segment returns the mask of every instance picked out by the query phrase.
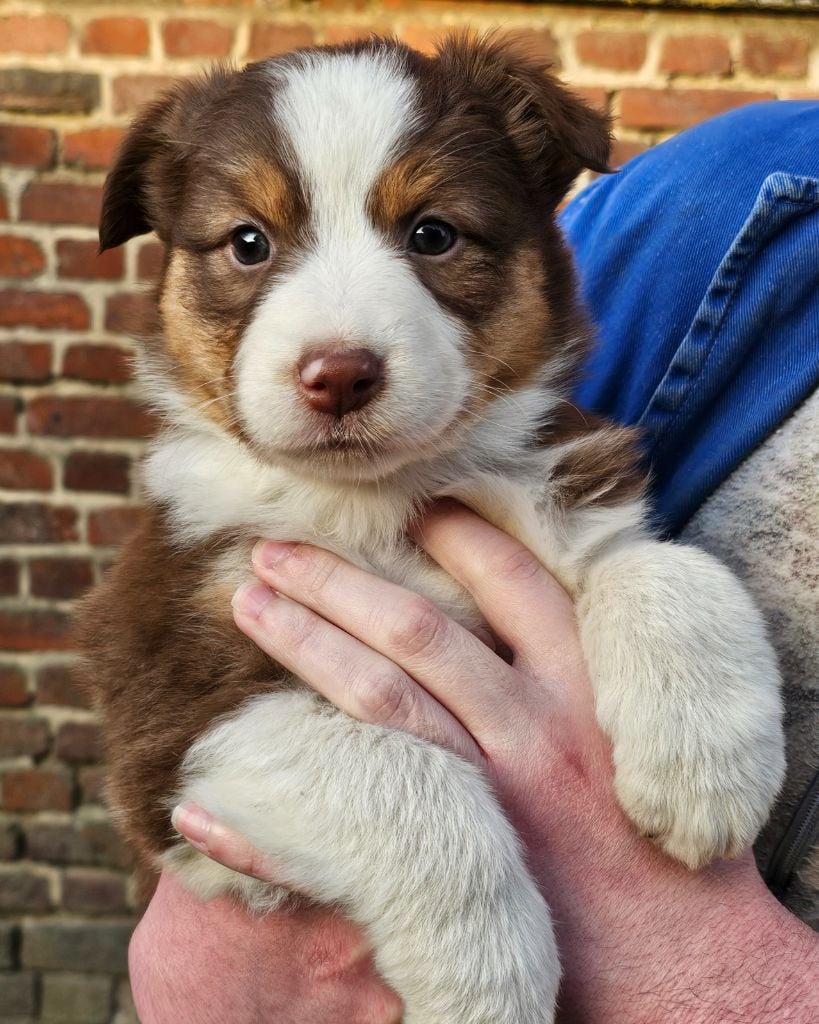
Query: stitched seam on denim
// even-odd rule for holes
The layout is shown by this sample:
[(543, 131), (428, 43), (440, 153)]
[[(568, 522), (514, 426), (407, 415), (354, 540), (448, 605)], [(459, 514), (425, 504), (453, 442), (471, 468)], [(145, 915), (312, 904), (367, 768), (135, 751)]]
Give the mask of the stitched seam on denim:
[[(798, 208), (799, 215), (819, 207), (819, 180), (775, 172), (763, 181), (750, 212), (717, 269), (689, 328), (638, 422), (638, 426), (646, 427), (652, 457), (662, 452), (674, 430), (687, 413), (692, 399), (697, 393), (697, 386), (707, 371), (717, 349), (716, 344), (752, 261), (767, 243), (788, 224), (788, 220), (776, 217), (764, 224), (765, 207), (774, 203), (776, 209), (786, 205)], [(696, 345), (703, 353), (694, 372), (682, 370), (686, 382), (675, 402), (671, 401), (669, 381), (671, 373), (679, 370), (683, 353), (694, 348), (698, 323), (702, 318), (702, 329), (710, 331)], [(713, 293), (720, 286), (731, 289), (721, 304), (716, 321), (703, 312)], [(649, 420), (660, 398), (665, 398), (672, 407), (668, 412), (668, 417), (659, 430), (652, 430)], [(752, 243), (746, 238), (761, 222), (763, 231)], [(792, 194), (795, 187), (810, 195), (796, 197)], [(732, 279), (727, 285), (721, 280), (728, 276)]]

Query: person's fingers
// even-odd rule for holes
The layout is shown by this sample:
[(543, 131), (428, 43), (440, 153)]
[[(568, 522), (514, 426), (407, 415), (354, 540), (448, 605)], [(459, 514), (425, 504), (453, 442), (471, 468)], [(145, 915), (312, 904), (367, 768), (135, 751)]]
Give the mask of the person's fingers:
[(253, 551), (254, 572), (269, 586), (311, 609), (396, 664), (452, 712), (478, 740), (514, 715), (519, 679), (516, 673), (471, 633), (446, 616), (431, 601), (346, 562), (334, 553), (307, 545), (260, 542)]
[(174, 827), (195, 849), (223, 865), (239, 873), (251, 876), (272, 883), (284, 883), (274, 861), (256, 848), (246, 839), (216, 819), (201, 807), (191, 803), (178, 805), (173, 811), (171, 820)]
[[(353, 717), (371, 723), (404, 730), (452, 750), (479, 765), (482, 759), (478, 746), (452, 714), (395, 663), (303, 605), (275, 594), (267, 587), (257, 584), (241, 587), (233, 598), (234, 618), (238, 627), (272, 658), (310, 685), (337, 707)], [(474, 645), (486, 650), (477, 639), (472, 638)]]
[(414, 538), (440, 566), (469, 591), (495, 633), (524, 663), (537, 665), (539, 672), (555, 679), (574, 677), (582, 665), (574, 609), (571, 599), (562, 586), (524, 545), (487, 522), (459, 503), (448, 500), (434, 505), (414, 533)]

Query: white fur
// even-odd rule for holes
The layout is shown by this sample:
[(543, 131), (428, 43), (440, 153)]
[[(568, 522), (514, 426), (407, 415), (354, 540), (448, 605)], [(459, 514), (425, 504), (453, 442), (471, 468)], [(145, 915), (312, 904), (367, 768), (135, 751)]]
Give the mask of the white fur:
[[(308, 462), (315, 446), (327, 438), (328, 417), (306, 406), (293, 385), (298, 361), (305, 351), (321, 344), (368, 348), (384, 361), (386, 385), (380, 397), (358, 416), (366, 422), (371, 459), (357, 461), (352, 475), (371, 480), (417, 457), (417, 452), (442, 435), (471, 395), (461, 326), (436, 303), (407, 262), (376, 230), (367, 213), (372, 188), (390, 164), (417, 117), (416, 86), (393, 53), (334, 56), (306, 54), (279, 71), (274, 111), (277, 125), (288, 141), (291, 158), (307, 191), (311, 245), (302, 262), (282, 281), (277, 281), (256, 310), (242, 340), (236, 362), (237, 407), (246, 431), (263, 450), (280, 461)], [(339, 467), (336, 463), (325, 471), (337, 475)]]
[[(404, 1024), (543, 1024), (552, 1020), (560, 970), (548, 910), (524, 866), (517, 839), (479, 772), (455, 755), (405, 734), (356, 722), (308, 694), (301, 692), (258, 697), (230, 720), (214, 727), (190, 752), (186, 760), (187, 783), (179, 798), (196, 800), (273, 856), (290, 886), (343, 907), (348, 916), (364, 927), (374, 947), (377, 969), (405, 1001)], [(263, 909), (270, 905), (269, 889), (224, 872), (188, 849), (178, 848), (166, 857), (206, 897), (230, 887)]]

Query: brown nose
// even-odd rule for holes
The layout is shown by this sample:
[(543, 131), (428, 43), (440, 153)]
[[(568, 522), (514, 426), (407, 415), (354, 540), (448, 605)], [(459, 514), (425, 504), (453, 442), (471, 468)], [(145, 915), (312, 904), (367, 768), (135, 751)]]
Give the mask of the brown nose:
[(381, 388), (383, 377), (383, 365), (381, 359), (368, 349), (343, 350), (327, 349), (312, 349), (298, 364), (298, 382), (302, 395), (309, 405), (318, 411), (341, 417), (347, 413), (361, 408), (369, 402)]

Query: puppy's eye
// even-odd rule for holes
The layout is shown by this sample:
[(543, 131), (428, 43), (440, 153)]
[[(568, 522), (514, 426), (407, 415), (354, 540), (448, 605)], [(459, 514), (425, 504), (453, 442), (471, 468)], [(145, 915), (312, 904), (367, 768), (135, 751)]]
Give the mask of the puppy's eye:
[(420, 223), (414, 229), (410, 238), (410, 247), (417, 253), (427, 256), (434, 256), (441, 255), (451, 249), (457, 240), (457, 233), (455, 229), (443, 221), (431, 219)]
[(257, 229), (248, 225), (242, 225), (233, 232), (231, 238), (231, 247), (236, 258), (242, 265), (256, 265), (264, 262), (270, 257), (270, 243), (264, 234)]

